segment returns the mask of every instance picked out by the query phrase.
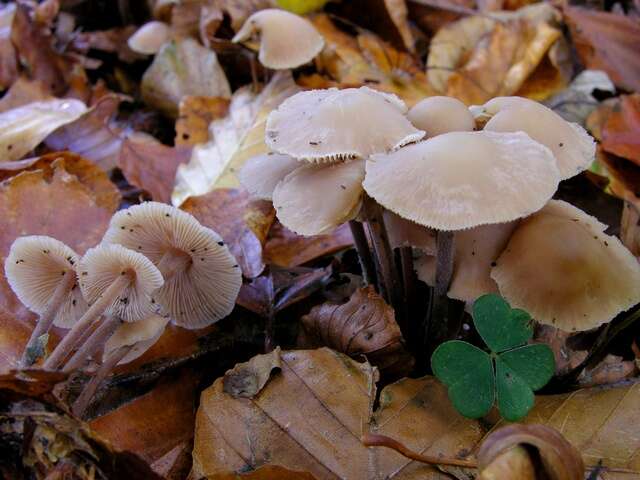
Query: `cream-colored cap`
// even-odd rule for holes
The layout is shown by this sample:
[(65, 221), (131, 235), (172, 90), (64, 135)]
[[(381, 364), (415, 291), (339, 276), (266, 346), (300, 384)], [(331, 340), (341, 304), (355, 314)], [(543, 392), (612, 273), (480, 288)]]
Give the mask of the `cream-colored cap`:
[(127, 41), (129, 48), (135, 52), (147, 55), (152, 55), (158, 53), (160, 49), (170, 38), (170, 28), (166, 23), (158, 21), (151, 21), (141, 26)]
[(279, 182), (287, 175), (297, 168), (301, 166), (300, 162), (287, 155), (273, 153), (258, 155), (247, 160), (242, 167), (238, 175), (238, 179), (242, 185), (253, 197), (271, 201), (274, 189)]
[(420, 101), (409, 110), (407, 117), (415, 127), (426, 132), (427, 139), (444, 133), (460, 131), (473, 131), (475, 128), (475, 121), (473, 116), (465, 104), (456, 98), (443, 96), (433, 96)]

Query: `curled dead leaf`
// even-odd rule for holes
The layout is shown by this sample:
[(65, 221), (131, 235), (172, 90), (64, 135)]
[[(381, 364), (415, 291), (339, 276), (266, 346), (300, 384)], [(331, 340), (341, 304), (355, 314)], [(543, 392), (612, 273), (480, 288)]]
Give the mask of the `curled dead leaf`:
[(280, 356), (281, 352), (279, 346), (271, 352), (261, 355), (256, 355), (247, 362), (238, 364), (231, 370), (226, 373), (223, 378), (223, 391), (235, 398), (252, 398), (259, 393), (269, 380), (274, 369), (280, 369), (281, 365)]

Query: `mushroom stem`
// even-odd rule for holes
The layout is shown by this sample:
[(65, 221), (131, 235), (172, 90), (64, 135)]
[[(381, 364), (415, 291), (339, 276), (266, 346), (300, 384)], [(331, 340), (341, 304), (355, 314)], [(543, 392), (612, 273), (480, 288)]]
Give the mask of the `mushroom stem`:
[(88, 384), (84, 387), (80, 394), (72, 405), (72, 411), (77, 417), (82, 418), (94, 395), (100, 385), (103, 381), (111, 372), (116, 365), (127, 355), (134, 345), (126, 345), (112, 352), (105, 360), (92, 377)]
[(73, 288), (76, 283), (76, 277), (74, 271), (68, 270), (64, 273), (64, 277), (56, 289), (45, 310), (40, 316), (22, 355), (20, 362), (20, 367), (27, 367), (31, 365), (35, 359), (31, 353), (37, 344), (39, 337), (49, 331), (58, 312), (67, 295)]
[(400, 265), (402, 274), (403, 294), (402, 302), (404, 307), (406, 319), (408, 323), (410, 309), (413, 304), (413, 301), (415, 297), (415, 274), (413, 262), (413, 254), (412, 247), (408, 246), (406, 247), (400, 247)]
[(98, 327), (81, 346), (64, 366), (62, 370), (68, 372), (81, 368), (86, 362), (90, 356), (94, 354), (99, 347), (103, 345), (106, 341), (115, 331), (122, 321), (117, 316), (111, 315), (107, 315)]
[(179, 250), (175, 250), (166, 252), (157, 264), (157, 267), (166, 281), (170, 279), (177, 273), (185, 269), (191, 261), (191, 257), (185, 253)]
[(367, 238), (362, 223), (355, 220), (349, 221), (349, 225), (360, 264), (365, 285), (371, 284), (375, 285), (375, 269), (373, 260)]
[(81, 318), (76, 322), (72, 328), (57, 346), (43, 365), (44, 368), (53, 370), (58, 369), (72, 349), (76, 346), (86, 329), (88, 329), (94, 321), (102, 315), (105, 311), (131, 283), (134, 279), (135, 274), (132, 269), (122, 273), (89, 308)]
[(450, 231), (437, 231), (436, 238), (436, 261), (435, 284), (432, 294), (432, 300), (430, 305), (429, 318), (427, 324), (427, 337), (432, 344), (436, 344), (445, 339), (447, 335), (449, 319), (448, 302), (447, 294), (451, 282), (453, 271), (454, 249), (454, 232)]

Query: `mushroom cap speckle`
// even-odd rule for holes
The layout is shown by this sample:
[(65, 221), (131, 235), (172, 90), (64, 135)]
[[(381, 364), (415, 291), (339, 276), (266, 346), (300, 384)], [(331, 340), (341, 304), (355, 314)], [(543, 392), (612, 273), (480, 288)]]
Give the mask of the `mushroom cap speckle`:
[(324, 48), (324, 39), (310, 22), (304, 18), (284, 10), (276, 9), (265, 9), (256, 12), (249, 17), (233, 38), (232, 42), (241, 42), (249, 40), (257, 33), (260, 37), (260, 48), (258, 58), (261, 64), (272, 69), (286, 69), (295, 68), (311, 61)]
[(161, 274), (151, 261), (141, 254), (118, 245), (100, 244), (99, 246), (89, 249), (81, 259), (77, 268), (80, 286), (83, 294), (90, 304), (96, 301), (110, 286), (117, 279), (128, 271), (133, 271), (135, 275), (131, 282), (107, 309), (104, 313), (116, 316), (127, 322), (133, 322), (145, 318), (157, 309), (153, 296), (158, 289), (163, 285), (163, 279)]
[(177, 325), (193, 329), (205, 327), (228, 315), (233, 309), (242, 281), (240, 267), (220, 236), (212, 230), (203, 226), (190, 214), (166, 204), (155, 202), (146, 202), (118, 212), (113, 216), (103, 242), (119, 244), (143, 254), (159, 267), (163, 257), (173, 257), (179, 266), (173, 275), (166, 275), (164, 286), (153, 295), (156, 300)]
[(445, 133), (457, 131), (473, 131), (475, 128), (475, 121), (473, 116), (465, 104), (455, 98), (443, 96), (433, 96), (420, 101), (409, 110), (407, 117), (415, 127), (426, 132), (426, 137), (428, 138)]
[[(5, 261), (5, 274), (9, 284), (16, 295), (25, 306), (37, 314), (43, 314), (48, 304), (66, 274), (76, 276), (77, 254), (65, 244), (51, 237), (34, 235), (17, 238), (12, 245)], [(62, 304), (55, 317), (54, 324), (62, 328), (70, 328), (88, 307), (79, 288), (75, 285)]]
[(325, 162), (336, 161), (348, 158), (365, 158), (374, 153), (384, 153), (421, 139), (425, 133), (415, 128), (405, 116), (407, 106), (395, 95), (378, 92), (366, 87), (339, 90), (335, 88), (300, 92), (290, 97), (268, 115), (265, 134), (265, 142), (271, 150), (299, 159), (315, 162)]
[(238, 179), (242, 185), (253, 197), (271, 201), (274, 189), (279, 182), (288, 174), (297, 168), (301, 166), (300, 162), (287, 155), (271, 153), (268, 154), (258, 155), (247, 160), (242, 167), (238, 175)]
[(273, 194), (273, 203), (279, 220), (287, 228), (299, 234), (308, 236), (328, 233), (341, 224), (356, 217), (360, 210), (363, 191), (362, 182), (364, 175), (364, 160), (359, 159), (328, 165), (303, 165), (286, 176), (277, 186)]
[(152, 55), (159, 52), (163, 44), (170, 39), (170, 27), (166, 23), (158, 21), (150, 21), (139, 27), (127, 41), (129, 48), (135, 52), (147, 55)]
[(106, 341), (103, 351), (103, 363), (111, 352), (125, 346), (134, 346), (118, 363), (118, 365), (128, 363), (142, 356), (150, 347), (154, 345), (161, 336), (170, 319), (154, 314), (144, 319), (133, 323), (124, 323), (119, 326), (110, 338)]
[(574, 176), (588, 168), (595, 158), (596, 146), (594, 139), (580, 125), (566, 121), (551, 109), (535, 101), (519, 97), (499, 97), (486, 103), (483, 110), (486, 115), (491, 115), (491, 119), (485, 124), (484, 131), (511, 132), (524, 131), (534, 140), (548, 147), (553, 153), (556, 159), (562, 180)]
[(440, 135), (420, 143), (408, 146), (390, 154), (373, 155), (366, 163), (366, 173), (363, 185), (368, 194), (383, 206), (405, 218), (426, 226), (441, 230), (460, 230), (486, 224), (508, 222), (528, 215), (543, 207), (556, 190), (560, 178), (555, 160), (549, 149), (530, 139), (525, 133), (465, 132), (453, 132)]
[(501, 293), (512, 306), (526, 310), (538, 321), (568, 332), (589, 330), (613, 319), (615, 315), (631, 307), (640, 301), (640, 265), (633, 255), (623, 246), (619, 239), (604, 233), (606, 225), (565, 201), (549, 201), (543, 209), (523, 221), (515, 231), (492, 271), (491, 275), (498, 285)]

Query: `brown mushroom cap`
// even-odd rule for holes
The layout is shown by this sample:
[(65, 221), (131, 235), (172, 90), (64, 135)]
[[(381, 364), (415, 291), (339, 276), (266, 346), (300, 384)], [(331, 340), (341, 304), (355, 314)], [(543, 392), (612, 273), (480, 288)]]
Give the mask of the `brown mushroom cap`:
[(253, 197), (271, 201), (274, 189), (279, 182), (287, 175), (300, 166), (300, 162), (286, 155), (270, 153), (268, 154), (258, 155), (247, 160), (242, 167), (238, 175), (239, 180), (242, 185)]
[(316, 235), (328, 233), (341, 224), (356, 217), (361, 207), (362, 183), (364, 176), (364, 161), (359, 159), (328, 165), (303, 165), (289, 174), (278, 184), (273, 193), (273, 204), (280, 222), (289, 229), (301, 235)]
[[(25, 306), (37, 314), (43, 314), (48, 304), (65, 275), (71, 275), (76, 276), (77, 254), (65, 244), (53, 238), (46, 236), (24, 236), (16, 239), (13, 243), (5, 262), (5, 274), (9, 284), (16, 295)], [(70, 328), (73, 324), (87, 309), (87, 305), (79, 288), (74, 287), (63, 302), (56, 315), (54, 321), (55, 325), (62, 328)]]
[(272, 69), (287, 69), (294, 68), (309, 62), (324, 48), (324, 39), (310, 22), (304, 18), (284, 10), (276, 9), (265, 9), (256, 12), (249, 17), (233, 38), (232, 42), (241, 42), (249, 40), (258, 33), (260, 37), (260, 47), (258, 59), (262, 65)]
[(406, 107), (402, 101), (394, 95), (379, 92), (366, 87), (339, 90), (335, 88), (300, 92), (290, 97), (268, 116), (265, 135), (265, 142), (271, 150), (299, 159), (315, 162), (335, 161), (354, 157), (365, 158), (371, 154), (391, 151), (409, 143), (419, 140), (424, 136), (424, 132), (413, 127), (405, 116)]
[(170, 39), (170, 27), (166, 23), (158, 21), (150, 21), (139, 27), (136, 31), (127, 41), (129, 48), (135, 52), (147, 55), (152, 55), (159, 52), (163, 44)]
[(549, 149), (530, 139), (525, 133), (465, 132), (453, 132), (437, 136), (420, 143), (408, 146), (390, 154), (373, 155), (366, 163), (366, 175), (363, 185), (368, 194), (386, 208), (405, 218), (426, 226), (442, 230), (459, 230), (486, 224), (508, 222), (528, 215), (543, 207), (557, 189), (559, 175), (555, 160)]
[(105, 344), (103, 351), (103, 362), (107, 359), (110, 354), (122, 347), (129, 346), (134, 346), (117, 364), (126, 364), (136, 359), (142, 355), (158, 341), (170, 319), (155, 314), (136, 322), (121, 324)]
[(606, 226), (584, 212), (568, 203), (554, 200), (549, 202), (543, 209), (521, 222), (492, 270), (491, 276), (497, 283), (501, 293), (512, 306), (526, 310), (539, 322), (567, 331), (578, 331), (589, 330), (609, 321), (617, 314), (631, 307), (640, 301), (640, 266), (635, 258), (622, 244), (619, 239), (604, 233)]
[(203, 328), (228, 315), (233, 308), (242, 282), (240, 268), (220, 236), (212, 230), (201, 225), (192, 215), (171, 206), (156, 202), (146, 202), (120, 211), (114, 215), (104, 238), (104, 242), (118, 244), (142, 253), (163, 271), (161, 264), (163, 258), (170, 260), (173, 265), (172, 274), (163, 273), (165, 280), (164, 286), (154, 293), (154, 298), (177, 325), (187, 328)]
[(551, 109), (537, 102), (519, 97), (499, 97), (484, 104), (483, 113), (492, 117), (483, 128), (487, 131), (508, 132), (524, 131), (534, 140), (541, 143), (549, 148), (556, 158), (562, 180), (572, 177), (588, 168), (595, 158), (595, 141), (580, 125), (566, 121)]
[(134, 274), (131, 282), (125, 289), (111, 304), (104, 313), (119, 317), (123, 320), (129, 322), (140, 320), (146, 317), (157, 309), (152, 296), (163, 283), (163, 279), (161, 274), (151, 261), (141, 254), (118, 245), (102, 244), (88, 250), (79, 262), (78, 269), (81, 289), (84, 296), (90, 304), (96, 301), (120, 276), (132, 271)]
[(426, 137), (428, 138), (445, 133), (457, 131), (473, 131), (475, 128), (475, 121), (473, 116), (465, 104), (455, 98), (443, 96), (433, 96), (425, 99), (419, 102), (411, 108), (407, 114), (407, 117), (415, 127), (426, 132)]

